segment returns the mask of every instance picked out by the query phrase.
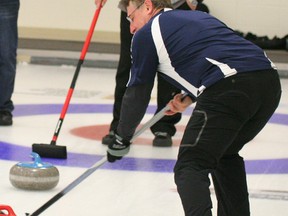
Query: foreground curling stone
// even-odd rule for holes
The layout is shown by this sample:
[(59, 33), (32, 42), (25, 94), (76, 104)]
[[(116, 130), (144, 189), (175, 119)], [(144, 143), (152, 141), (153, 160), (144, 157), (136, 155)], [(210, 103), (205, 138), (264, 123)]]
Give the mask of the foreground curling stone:
[(12, 185), (17, 188), (28, 190), (48, 190), (54, 188), (58, 184), (59, 180), (59, 173), (58, 169), (49, 163), (42, 163), (40, 156), (36, 153), (32, 152), (31, 155), (35, 161), (33, 163), (29, 162), (20, 162), (14, 165), (10, 170), (10, 174), (9, 178)]
[(17, 216), (16, 215), (11, 207), (7, 205), (1, 205), (0, 203), (0, 215)]

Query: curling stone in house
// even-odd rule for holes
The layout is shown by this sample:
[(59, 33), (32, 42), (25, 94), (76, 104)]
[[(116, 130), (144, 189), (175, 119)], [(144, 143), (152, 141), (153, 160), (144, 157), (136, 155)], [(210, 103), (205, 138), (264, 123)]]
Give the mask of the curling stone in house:
[(41, 157), (36, 153), (32, 152), (31, 155), (35, 162), (20, 162), (14, 165), (10, 170), (10, 174), (9, 178), (12, 185), (17, 188), (28, 190), (48, 190), (54, 188), (58, 184), (59, 180), (59, 173), (58, 169), (51, 164), (42, 162)]

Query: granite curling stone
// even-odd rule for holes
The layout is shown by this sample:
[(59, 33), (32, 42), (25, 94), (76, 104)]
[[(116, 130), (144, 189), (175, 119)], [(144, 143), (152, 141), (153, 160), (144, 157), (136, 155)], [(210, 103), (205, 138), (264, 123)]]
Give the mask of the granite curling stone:
[(10, 206), (6, 205), (4, 205), (0, 204), (0, 215), (16, 216), (15, 212), (13, 210)]
[(51, 164), (42, 162), (40, 156), (36, 153), (32, 152), (31, 155), (35, 162), (20, 162), (16, 164), (10, 169), (10, 173), (9, 178), (11, 183), (14, 187), (26, 190), (48, 190), (54, 188), (58, 184), (59, 180), (59, 173), (58, 169)]

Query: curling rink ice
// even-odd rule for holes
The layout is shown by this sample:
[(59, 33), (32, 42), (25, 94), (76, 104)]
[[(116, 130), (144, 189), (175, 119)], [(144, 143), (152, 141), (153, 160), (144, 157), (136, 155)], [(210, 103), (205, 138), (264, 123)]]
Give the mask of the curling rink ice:
[[(32, 162), (30, 155), (33, 143), (50, 143), (75, 70), (74, 66), (48, 66), (22, 63), (18, 63), (15, 88), (13, 99), (15, 104), (14, 117), (14, 123), (12, 127), (0, 127), (0, 163), (1, 167), (0, 178), (0, 204), (5, 204), (12, 207), (17, 216), (23, 216), (27, 213), (32, 213), (106, 155), (106, 146), (101, 144), (101, 138), (107, 133), (112, 116), (113, 94), (114, 90), (116, 69), (106, 69), (82, 67), (80, 72), (72, 99), (57, 141), (58, 145), (67, 146), (68, 156), (67, 160), (42, 158), (43, 162), (48, 162), (57, 167), (60, 173), (60, 181), (54, 189), (46, 191), (26, 191), (13, 187), (9, 180), (9, 172), (11, 167), (18, 162)], [(179, 196), (176, 191), (172, 172), (178, 150), (178, 146), (186, 123), (193, 108), (192, 106), (184, 113), (181, 121), (177, 126), (177, 133), (173, 139), (174, 145), (170, 148), (152, 147), (153, 136), (149, 130), (145, 131), (140, 137), (135, 140), (131, 148), (131, 152), (122, 160), (113, 164), (106, 163), (98, 169), (90, 176), (44, 211), (41, 215), (46, 216), (172, 216), (184, 216)], [(245, 158), (248, 180), (252, 216), (288, 216), (288, 79), (281, 79), (283, 91), (282, 99), (278, 109), (262, 132), (242, 150), (241, 155)], [(157, 92), (153, 91), (151, 102), (142, 124), (148, 121), (153, 115), (156, 103), (155, 96)], [(213, 202), (213, 215), (216, 215), (217, 204), (212, 184), (211, 195)]]

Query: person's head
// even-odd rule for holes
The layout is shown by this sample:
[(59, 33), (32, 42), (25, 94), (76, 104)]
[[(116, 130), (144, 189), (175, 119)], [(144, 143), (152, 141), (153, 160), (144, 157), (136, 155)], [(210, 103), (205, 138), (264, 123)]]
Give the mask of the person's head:
[(172, 8), (170, 1), (171, 0), (121, 0), (120, 2), (120, 6), (121, 8), (125, 8), (127, 13), (127, 19), (129, 20), (130, 24), (130, 32), (133, 34), (144, 26), (151, 18), (152, 17), (162, 9), (165, 8)]

